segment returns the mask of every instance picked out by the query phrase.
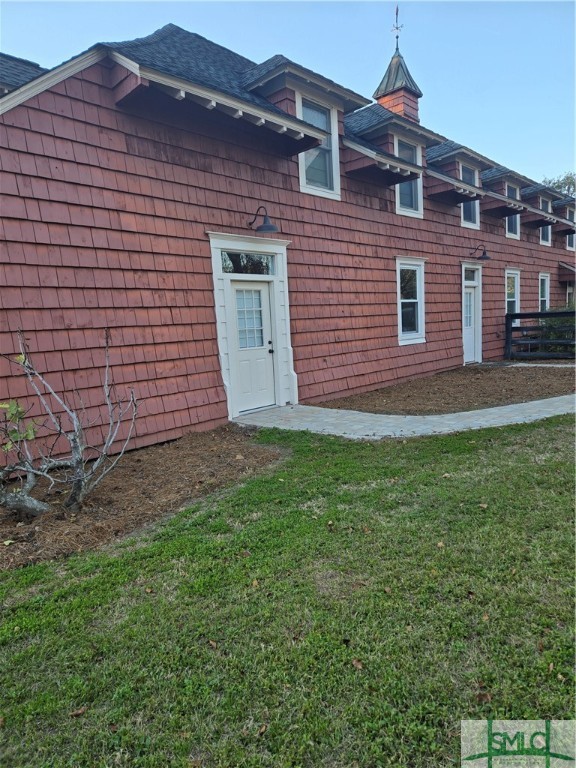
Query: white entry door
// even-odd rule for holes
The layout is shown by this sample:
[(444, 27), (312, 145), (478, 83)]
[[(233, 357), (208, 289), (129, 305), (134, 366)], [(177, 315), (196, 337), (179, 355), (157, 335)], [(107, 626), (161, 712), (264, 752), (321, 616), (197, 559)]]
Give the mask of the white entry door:
[(464, 364), (477, 361), (476, 344), (476, 287), (465, 286), (463, 297), (463, 336)]
[(269, 284), (264, 282), (251, 283), (243, 282), (232, 282), (233, 307), (235, 331), (234, 358), (231, 362), (232, 386), (235, 392), (235, 399), (240, 412), (275, 405), (274, 351), (272, 331)]
[(476, 362), (482, 362), (482, 271), (480, 266), (463, 264), (462, 269), (462, 327), (463, 349), (463, 360), (464, 364)]

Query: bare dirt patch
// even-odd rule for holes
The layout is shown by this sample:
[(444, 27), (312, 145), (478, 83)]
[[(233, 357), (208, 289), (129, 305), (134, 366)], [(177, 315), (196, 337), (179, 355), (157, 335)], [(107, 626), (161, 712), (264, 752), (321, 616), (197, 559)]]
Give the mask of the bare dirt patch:
[[(62, 506), (62, 498), (52, 496), (53, 510), (29, 523), (19, 523), (0, 506), (0, 570), (14, 568), (100, 547), (167, 516), (210, 493), (237, 484), (277, 462), (283, 456), (279, 450), (257, 445), (252, 440), (253, 432), (231, 424), (209, 432), (190, 434), (174, 442), (128, 452), (113, 473), (102, 482), (78, 514), (71, 513)], [(343, 408), (376, 413), (405, 414), (435, 414), (469, 410), (568, 394), (574, 392), (574, 368), (537, 367), (531, 368), (488, 365), (468, 367), (321, 404), (330, 408)]]
[(574, 367), (555, 367), (551, 365), (535, 366), (517, 366), (487, 364), (475, 366), (469, 366), (423, 378), (414, 379), (401, 384), (393, 385), (374, 391), (350, 396), (313, 405), (335, 409), (346, 409), (372, 413), (400, 415), (424, 415), (460, 412), (499, 406), (571, 394), (575, 391), (575, 380)]

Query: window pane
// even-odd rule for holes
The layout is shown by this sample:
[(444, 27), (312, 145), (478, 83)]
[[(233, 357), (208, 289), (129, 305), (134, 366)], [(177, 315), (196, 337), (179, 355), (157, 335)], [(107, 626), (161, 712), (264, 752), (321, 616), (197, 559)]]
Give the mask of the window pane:
[(240, 349), (254, 348), (263, 346), (263, 320), (261, 306), (261, 290), (236, 290), (236, 297), (237, 316), (238, 330), (238, 343)]
[(516, 300), (514, 299), (509, 299), (506, 304), (507, 308), (507, 313), (515, 313), (516, 311)]
[(306, 183), (314, 186), (318, 186), (327, 189), (332, 189), (332, 171), (331, 152), (322, 147), (318, 147), (307, 151), (305, 155)]
[(476, 270), (472, 268), (465, 268), (465, 272), (464, 277), (465, 277), (465, 281), (472, 282), (476, 280)]
[(475, 185), (476, 183), (476, 173), (475, 169), (462, 165), (461, 170), (461, 175), (462, 181), (468, 184)]
[(506, 284), (507, 298), (515, 300), (516, 294), (516, 279), (515, 275), (508, 275), (506, 279)]
[(506, 222), (506, 229), (509, 234), (518, 235), (518, 226), (519, 218), (518, 214), (513, 216), (507, 217)]
[(222, 269), (224, 273), (249, 274), (271, 275), (274, 274), (274, 255), (269, 255), (227, 252), (222, 251)]
[(303, 120), (323, 130), (328, 131), (330, 130), (330, 123), (329, 110), (323, 108), (317, 105), (312, 104), (303, 100), (302, 105), (302, 114)]
[(509, 185), (507, 185), (507, 197), (513, 199), (517, 199), (517, 197), (518, 191), (516, 187)]
[(550, 242), (551, 236), (551, 229), (549, 225), (548, 226), (542, 227), (540, 231), (541, 233), (541, 241), (546, 243)]
[(402, 302), (401, 312), (402, 322), (402, 333), (409, 333), (418, 332), (418, 321), (417, 302)]
[(463, 221), (470, 223), (477, 223), (477, 219), (476, 214), (477, 210), (477, 206), (475, 201), (468, 202), (462, 203), (462, 217)]
[(400, 271), (400, 294), (401, 300), (417, 300), (417, 274), (416, 269), (410, 269), (402, 268)]
[(401, 207), (413, 210), (418, 210), (417, 193), (417, 180), (412, 180), (414, 181), (405, 182), (399, 185), (399, 202)]
[(417, 163), (417, 151), (415, 146), (398, 140), (398, 157), (409, 162), (413, 163)]
[(465, 294), (464, 319), (464, 328), (472, 328), (472, 293), (468, 290)]

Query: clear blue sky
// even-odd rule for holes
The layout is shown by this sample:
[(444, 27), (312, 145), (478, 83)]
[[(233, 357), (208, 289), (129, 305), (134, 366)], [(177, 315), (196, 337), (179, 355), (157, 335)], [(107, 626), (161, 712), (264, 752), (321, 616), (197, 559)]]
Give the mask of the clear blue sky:
[[(572, 1), (512, 2), (455, 0), (448, 2), (399, 0), (400, 48), (413, 77), (424, 94), (420, 102), (421, 124), (537, 181), (575, 168), (575, 5)], [(267, 0), (256, 2), (108, 2), (17, 2), (2, 0), (0, 7), (0, 50), (53, 67), (98, 42), (117, 41), (144, 36), (170, 22), (202, 35), (259, 63), (278, 52), (313, 70), (371, 98), (393, 54), (395, 0), (375, 2), (274, 2)]]

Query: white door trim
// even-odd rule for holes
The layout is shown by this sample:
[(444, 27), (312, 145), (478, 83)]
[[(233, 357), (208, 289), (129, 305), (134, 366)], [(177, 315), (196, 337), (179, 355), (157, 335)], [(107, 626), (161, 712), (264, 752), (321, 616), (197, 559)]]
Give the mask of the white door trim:
[[(227, 398), (229, 419), (240, 415), (238, 399), (234, 389), (234, 369), (231, 359), (235, 345), (231, 337), (236, 323), (230, 321), (230, 313), (235, 311), (231, 283), (248, 282), (252, 283), (265, 282), (269, 284), (272, 333), (274, 347), (275, 405), (297, 404), (298, 400), (297, 376), (294, 370), (293, 353), (291, 344), (287, 268), (287, 247), (290, 241), (244, 235), (211, 232), (207, 232), (210, 239), (213, 273), (218, 346), (222, 376)], [(274, 255), (275, 269), (273, 275), (223, 273), (221, 252), (227, 250)]]
[[(462, 323), (463, 364), (476, 363), (482, 362), (482, 266), (476, 262), (474, 263), (468, 263), (462, 262), (462, 269), (461, 307)], [(474, 288), (475, 297), (474, 302), (474, 360), (464, 361), (464, 344), (465, 288)], [(475, 280), (466, 280), (465, 276), (467, 269), (475, 269)]]

